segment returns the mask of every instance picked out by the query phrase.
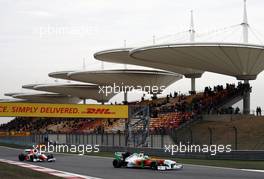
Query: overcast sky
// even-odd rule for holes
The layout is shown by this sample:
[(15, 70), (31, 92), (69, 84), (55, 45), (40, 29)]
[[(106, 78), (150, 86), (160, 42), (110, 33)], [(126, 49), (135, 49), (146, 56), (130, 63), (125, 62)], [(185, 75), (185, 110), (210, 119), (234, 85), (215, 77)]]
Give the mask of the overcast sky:
[[(242, 34), (240, 26), (230, 27), (242, 23), (243, 0), (173, 0), (59, 0), (0, 0), (0, 90), (0, 98), (5, 98), (4, 93), (11, 92), (22, 92), (21, 88), (23, 84), (54, 82), (54, 79), (48, 78), (47, 73), (64, 70), (81, 70), (83, 65), (83, 58), (86, 58), (86, 70), (100, 69), (100, 63), (93, 58), (93, 54), (100, 50), (123, 47), (125, 39), (128, 47), (147, 43), (151, 44), (153, 34), (157, 39), (161, 38), (164, 42), (186, 42), (188, 38), (188, 33), (180, 33), (189, 29), (190, 19), (190, 10), (194, 10), (195, 27), (198, 41), (241, 41)], [(249, 37), (251, 43), (262, 43), (264, 31), (264, 1), (258, 0), (248, 0), (248, 17), (251, 29)], [(201, 79), (197, 80), (197, 88), (200, 92), (205, 86), (237, 82), (236, 78), (206, 72)], [(251, 101), (251, 108), (258, 106), (264, 107), (263, 96), (264, 87), (263, 83), (264, 73), (261, 73), (255, 81), (251, 82), (253, 89)], [(183, 79), (168, 88), (165, 92), (176, 91), (187, 92), (190, 88), (190, 79)], [(106, 69), (122, 68), (122, 65), (110, 64), (105, 64)], [(121, 95), (115, 97), (112, 101), (121, 100)], [(128, 99), (133, 100), (140, 97), (134, 95)]]

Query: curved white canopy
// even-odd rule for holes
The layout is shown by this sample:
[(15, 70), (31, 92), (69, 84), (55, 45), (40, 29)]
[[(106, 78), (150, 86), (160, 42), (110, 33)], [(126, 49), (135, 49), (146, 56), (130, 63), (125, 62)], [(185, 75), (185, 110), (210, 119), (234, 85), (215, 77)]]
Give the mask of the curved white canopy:
[(3, 95), (7, 96), (12, 97), (15, 95), (24, 94), (20, 92), (14, 92), (12, 93), (6, 93)]
[(123, 69), (121, 70), (110, 70), (88, 71), (72, 72), (67, 75), (71, 78), (70, 79), (78, 81), (92, 83), (100, 85), (106, 85), (110, 86), (117, 85), (122, 86), (126, 85), (133, 86), (159, 86), (157, 87), (164, 86), (166, 87), (177, 81), (181, 79), (182, 77), (181, 75), (170, 72), (159, 71), (151, 70), (139, 70)]
[(256, 79), (257, 75), (264, 69), (264, 46), (258, 45), (247, 44), (231, 43), (180, 43), (178, 44), (168, 44), (164, 45), (148, 46), (134, 49), (130, 52), (130, 56), (136, 59), (145, 63), (157, 63), (175, 66), (179, 66), (183, 67), (203, 70), (232, 76), (236, 77), (241, 80), (252, 80)]
[(47, 93), (41, 93), (43, 94), (35, 93), (26, 93), (22, 94), (19, 94), (11, 96), (14, 98), (27, 100), (32, 102), (41, 103), (79, 103), (81, 101), (80, 99), (76, 97), (72, 97), (64, 95), (59, 94)]
[(29, 102), (27, 100), (19, 99), (0, 99), (0, 103), (10, 103), (23, 102)]
[(23, 85), (22, 88), (27, 89), (34, 90), (34, 87), (39, 85), (43, 85), (41, 84), (26, 84), (28, 85)]
[(59, 79), (70, 80), (69, 76), (68, 78), (68, 73), (73, 72), (75, 71), (60, 71), (58, 72), (53, 72), (48, 74), (49, 77), (58, 78)]
[(75, 96), (82, 99), (91, 99), (95, 100), (99, 102), (108, 102), (114, 95), (114, 93), (110, 93), (106, 95), (102, 93), (99, 93), (99, 87), (95, 85), (79, 84), (41, 84), (43, 85), (38, 85), (34, 86), (34, 89), (37, 90), (50, 92), (57, 93), (65, 95)]
[(132, 58), (129, 54), (132, 49), (133, 48), (121, 48), (119, 49), (114, 49), (102, 51), (98, 52), (94, 54), (94, 58), (101, 61), (117, 63), (126, 64), (130, 64), (135, 65), (148, 67), (165, 70), (184, 75), (186, 77), (196, 77), (196, 78), (200, 77), (203, 73), (203, 71), (199, 70), (195, 70), (190, 68), (186, 68), (178, 66), (172, 65), (168, 65), (163, 63), (159, 63), (163, 61), (163, 58), (160, 59), (159, 62), (152, 62), (150, 63), (146, 61), (135, 59), (137, 58)]

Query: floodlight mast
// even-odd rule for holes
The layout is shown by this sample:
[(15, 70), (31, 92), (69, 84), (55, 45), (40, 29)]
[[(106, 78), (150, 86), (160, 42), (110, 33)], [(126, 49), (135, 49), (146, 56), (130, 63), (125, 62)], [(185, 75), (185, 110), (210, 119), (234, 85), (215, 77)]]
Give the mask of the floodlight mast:
[(248, 43), (248, 29), (249, 27), (247, 15), (247, 11), (246, 0), (244, 0), (244, 9), (243, 18), (243, 22), (241, 23), (243, 30), (243, 41), (244, 43)]
[(190, 27), (189, 31), (190, 35), (190, 42), (194, 42), (195, 40), (195, 36), (194, 23), (193, 14), (193, 10), (191, 10), (191, 16)]
[[(124, 92), (124, 99), (123, 103), (126, 104), (128, 103), (128, 92), (126, 89)], [(124, 48), (126, 48), (127, 44), (126, 40), (124, 40)], [(127, 64), (124, 64), (124, 69), (127, 70)]]
[[(194, 21), (193, 14), (193, 10), (191, 10), (190, 25), (189, 33), (190, 37), (190, 42), (194, 42), (195, 40), (195, 36)], [(191, 91), (194, 92), (195, 92), (196, 88), (195, 86), (196, 82), (195, 83), (196, 79), (195, 76), (191, 76)]]
[[(244, 0), (244, 7), (243, 18), (243, 22), (241, 24), (243, 32), (243, 43), (248, 43), (248, 29), (249, 27), (247, 13), (247, 9), (246, 0)], [(250, 114), (250, 96), (251, 90), (247, 90), (249, 91), (245, 91), (243, 95), (243, 114)], [(247, 79), (245, 79), (244, 82), (245, 85), (249, 87), (250, 87), (249, 82), (249, 80)]]
[[(124, 40), (124, 48), (126, 48), (127, 44), (126, 40)], [(124, 64), (124, 69), (127, 69), (127, 64)]]
[[(83, 58), (83, 70), (86, 70), (86, 67), (85, 58)], [(87, 99), (83, 98), (83, 104), (86, 104), (86, 100)]]

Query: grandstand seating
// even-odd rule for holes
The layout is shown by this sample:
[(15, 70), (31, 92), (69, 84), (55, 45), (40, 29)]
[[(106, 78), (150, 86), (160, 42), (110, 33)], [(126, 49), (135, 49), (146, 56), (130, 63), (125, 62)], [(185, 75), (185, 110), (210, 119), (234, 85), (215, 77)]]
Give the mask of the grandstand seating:
[[(175, 93), (164, 98), (160, 98), (152, 100), (145, 100), (138, 102), (129, 103), (129, 105), (139, 105), (144, 106), (148, 105), (150, 107), (151, 117), (149, 124), (149, 129), (151, 133), (163, 133), (169, 130), (177, 128), (182, 124), (198, 115), (205, 113), (220, 112), (219, 107), (232, 97), (243, 94), (244, 90), (249, 90), (250, 87), (239, 84), (237, 87), (232, 84), (227, 84), (225, 89), (221, 86), (215, 86), (214, 88), (206, 87), (204, 92), (190, 95), (179, 95)], [(23, 117), (25, 118), (16, 118), (8, 123), (0, 126), (0, 131), (26, 131), (44, 133), (48, 132), (57, 133), (104, 133), (102, 132), (111, 133), (124, 132), (125, 128), (126, 119), (88, 119), (66, 118), (55, 118), (49, 119)], [(141, 130), (144, 126), (140, 124), (133, 130)]]

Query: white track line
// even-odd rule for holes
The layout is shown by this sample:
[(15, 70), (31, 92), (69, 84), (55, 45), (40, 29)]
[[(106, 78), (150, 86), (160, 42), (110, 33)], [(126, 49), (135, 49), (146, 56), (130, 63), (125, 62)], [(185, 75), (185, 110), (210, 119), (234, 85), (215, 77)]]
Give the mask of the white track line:
[(248, 169), (241, 169), (242, 171), (255, 172), (259, 172), (264, 173), (264, 170), (260, 170)]
[(61, 171), (48, 168), (34, 165), (21, 162), (12, 161), (10, 160), (0, 159), (0, 162), (2, 162), (14, 165), (25, 168), (28, 168), (32, 170), (44, 173), (51, 175), (60, 177), (68, 179), (103, 179), (101, 178), (93, 177), (89, 176), (81, 175), (73, 173)]

